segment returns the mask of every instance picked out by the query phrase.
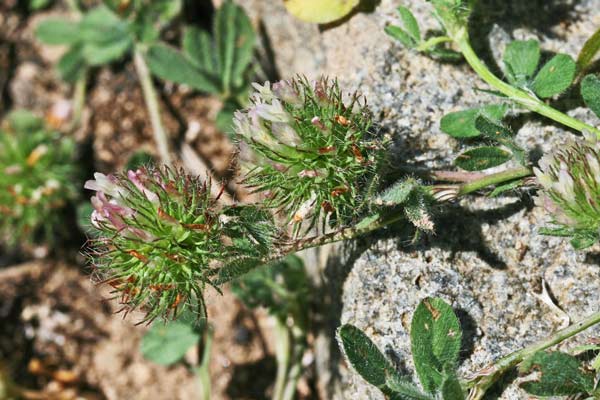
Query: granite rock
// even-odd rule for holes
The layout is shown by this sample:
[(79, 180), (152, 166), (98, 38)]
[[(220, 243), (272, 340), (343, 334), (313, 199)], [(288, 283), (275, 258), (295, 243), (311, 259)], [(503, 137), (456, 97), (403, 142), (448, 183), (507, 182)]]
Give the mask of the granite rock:
[[(442, 209), (438, 212), (436, 233), (412, 246), (409, 236), (400, 226), (384, 230), (368, 238), (339, 246), (332, 252), (321, 248), (315, 260), (328, 258), (318, 273), (322, 285), (317, 308), (324, 312), (316, 326), (316, 366), (321, 397), (336, 399), (383, 399), (382, 395), (350, 370), (341, 360), (334, 337), (335, 328), (343, 323), (352, 323), (363, 329), (401, 370), (412, 371), (408, 330), (412, 312), (420, 300), (427, 296), (439, 296), (450, 302), (459, 315), (466, 332), (460, 370), (462, 375), (469, 375), (502, 356), (546, 336), (566, 323), (565, 315), (541, 300), (539, 294), (545, 284), (559, 307), (574, 321), (582, 318), (596, 309), (600, 299), (600, 246), (584, 252), (575, 252), (566, 240), (541, 236), (537, 231), (548, 221), (544, 211), (534, 207), (530, 193), (512, 193), (498, 199), (470, 198)], [(371, 14), (359, 13), (340, 25), (324, 29), (292, 19), (279, 3), (246, 0), (242, 2), (255, 21), (262, 20), (274, 50), (277, 69), (283, 78), (299, 73), (314, 77), (322, 74), (337, 77), (347, 90), (361, 89), (376, 115), (381, 128), (394, 138), (391, 167), (407, 164), (423, 167), (448, 167), (464, 145), (440, 132), (439, 121), (445, 113), (492, 102), (493, 96), (476, 91), (486, 85), (464, 64), (442, 63), (401, 48), (383, 33), (384, 25), (397, 19), (395, 11), (398, 1), (383, 0)], [(537, 38), (548, 52), (564, 52), (574, 56), (599, 24), (600, 1), (484, 0), (474, 19), (473, 30), (474, 46), (494, 71), (501, 71), (495, 61), (510, 38)], [(531, 114), (513, 110), (510, 123), (518, 132), (518, 142), (531, 151), (534, 158), (562, 143), (569, 133), (560, 127)], [(437, 28), (428, 2), (417, 0), (403, 0), (402, 4), (414, 11), (424, 30)], [(598, 124), (591, 112), (580, 107), (568, 93), (559, 103), (571, 115)], [(528, 396), (513, 384), (498, 393), (499, 399), (524, 399)], [(579, 343), (600, 331), (595, 328), (575, 339)]]

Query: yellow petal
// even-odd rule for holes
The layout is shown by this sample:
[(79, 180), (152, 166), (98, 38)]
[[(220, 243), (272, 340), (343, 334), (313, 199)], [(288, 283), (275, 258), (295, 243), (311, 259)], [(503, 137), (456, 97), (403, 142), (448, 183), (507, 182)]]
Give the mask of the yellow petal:
[(297, 18), (306, 22), (318, 23), (320, 24), (329, 23), (340, 19), (348, 14), (354, 8), (358, 5), (359, 0), (283, 0), (288, 11)]

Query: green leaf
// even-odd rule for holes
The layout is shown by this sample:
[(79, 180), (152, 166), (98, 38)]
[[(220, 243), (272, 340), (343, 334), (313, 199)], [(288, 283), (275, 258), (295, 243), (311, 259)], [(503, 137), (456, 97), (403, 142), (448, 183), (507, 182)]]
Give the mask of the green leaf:
[(579, 71), (585, 71), (591, 64), (593, 60), (596, 55), (600, 50), (600, 28), (586, 41), (583, 47), (578, 56), (577, 62), (577, 66)]
[(588, 108), (589, 108), (600, 118), (600, 78), (594, 75), (588, 75), (581, 81), (581, 93), (584, 101)]
[(451, 372), (446, 374), (443, 379), (441, 387), (442, 400), (465, 400), (465, 394), (455, 373)]
[(570, 86), (574, 79), (576, 71), (576, 65), (574, 60), (569, 55), (559, 54), (552, 58), (549, 62), (545, 64), (536, 76), (532, 84), (533, 91), (541, 98), (547, 98), (563, 92)]
[(47, 19), (40, 22), (36, 29), (35, 34), (38, 39), (45, 44), (54, 45), (71, 45), (79, 41), (79, 23), (61, 19)]
[(94, 43), (85, 43), (81, 49), (81, 53), (86, 63), (91, 66), (97, 66), (107, 64), (123, 57), (132, 47), (133, 43), (129, 37), (124, 37), (120, 39), (109, 43), (102, 43), (98, 44)]
[(442, 119), (440, 125), (440, 129), (445, 133), (456, 138), (467, 138), (480, 136), (480, 130), (476, 127), (475, 122), (477, 117), (482, 114), (487, 116), (491, 119), (496, 120), (501, 120), (506, 114), (508, 110), (508, 106), (504, 104), (498, 105), (488, 105), (483, 107), (467, 109), (462, 111), (454, 112), (445, 115)]
[(455, 165), (467, 171), (479, 171), (494, 167), (503, 164), (511, 159), (512, 155), (508, 152), (497, 147), (484, 146), (482, 147), (472, 149), (465, 152), (456, 158)]
[(433, 393), (441, 389), (445, 376), (444, 371), (453, 368), (457, 365), (461, 343), (462, 333), (459, 322), (452, 309), (449, 305), (439, 298), (426, 298), (419, 305), (415, 311), (411, 325), (411, 348), (416, 371), (420, 381), (427, 392)]
[(389, 396), (390, 400), (434, 400), (434, 397), (429, 394), (424, 393), (420, 390), (411, 382), (407, 378), (401, 377), (395, 374), (388, 377), (386, 384), (387, 388), (392, 392)]
[(57, 65), (57, 69), (61, 77), (67, 82), (71, 83), (76, 81), (85, 70), (86, 64), (82, 52), (82, 46), (77, 45), (70, 48), (60, 59)]
[(503, 59), (506, 69), (507, 77), (512, 84), (519, 86), (523, 86), (534, 75), (540, 60), (540, 47), (538, 41), (534, 40), (529, 40), (525, 41), (512, 41), (507, 47)]
[(405, 30), (398, 26), (393, 25), (389, 25), (384, 28), (385, 33), (391, 37), (399, 41), (407, 48), (413, 48), (417, 46), (417, 44), (415, 41)]
[(573, 236), (570, 242), (574, 249), (578, 250), (582, 250), (592, 246), (599, 240), (598, 233), (593, 231), (577, 231)]
[(182, 45), (184, 54), (199, 68), (212, 74), (216, 74), (217, 72), (216, 60), (214, 56), (214, 49), (211, 37), (206, 31), (193, 27), (187, 27), (184, 29)]
[(521, 372), (527, 373), (538, 371), (535, 380), (525, 382), (520, 385), (524, 390), (533, 395), (538, 396), (567, 396), (582, 393), (592, 393), (594, 386), (594, 376), (591, 372), (586, 372), (578, 359), (566, 353), (556, 352), (538, 352), (532, 357), (524, 362), (519, 368)]
[(484, 115), (479, 115), (476, 119), (475, 124), (476, 128), (487, 138), (508, 147), (512, 152), (514, 157), (520, 164), (525, 166), (527, 163), (526, 154), (524, 150), (515, 143), (513, 132), (499, 122), (495, 121)]
[(418, 22), (415, 17), (409, 9), (403, 6), (398, 6), (397, 10), (401, 18), (405, 29), (408, 34), (413, 39), (415, 43), (419, 43), (421, 40), (421, 34)]
[(338, 336), (341, 346), (348, 361), (356, 371), (360, 375), (370, 384), (381, 389), (385, 387), (391, 376), (398, 374), (391, 364), (364, 332), (352, 325), (347, 324), (342, 326), (338, 330)]
[(165, 325), (162, 323), (154, 323), (150, 329), (144, 336), (141, 343), (141, 351), (144, 357), (160, 365), (170, 365), (182, 359), (188, 350), (199, 342), (201, 336), (191, 324), (179, 321), (173, 321)]
[(195, 89), (208, 93), (219, 93), (220, 89), (214, 77), (205, 72), (198, 69), (180, 52), (173, 48), (163, 44), (156, 44), (150, 47), (145, 57), (151, 72), (158, 77), (173, 82), (187, 85)]
[(387, 189), (375, 199), (375, 204), (379, 205), (390, 206), (394, 206), (402, 204), (406, 202), (411, 194), (415, 188), (419, 186), (417, 181), (411, 178), (403, 180), (397, 182)]
[(243, 9), (235, 4), (230, 0), (226, 0), (224, 4), (220, 7), (215, 16), (213, 29), (217, 52), (217, 62), (218, 68), (221, 72), (222, 89), (227, 93), (231, 92), (234, 87), (239, 87), (243, 82), (243, 74), (246, 70), (252, 58), (256, 37), (250, 21)]
[(86, 13), (80, 22), (79, 29), (80, 40), (85, 43), (92, 43), (97, 45), (106, 44), (123, 41), (127, 36), (131, 40), (128, 23), (124, 20), (122, 20), (105, 6), (99, 6)]

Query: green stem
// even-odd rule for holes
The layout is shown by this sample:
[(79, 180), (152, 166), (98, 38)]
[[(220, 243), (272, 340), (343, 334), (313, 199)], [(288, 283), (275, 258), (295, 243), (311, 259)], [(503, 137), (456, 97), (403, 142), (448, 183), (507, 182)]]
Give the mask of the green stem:
[(140, 82), (146, 105), (150, 118), (154, 137), (159, 155), (163, 164), (167, 165), (171, 165), (171, 160), (167, 134), (162, 122), (158, 98), (156, 91), (153, 84), (150, 72), (144, 58), (142, 50), (137, 46), (134, 51), (134, 63)]
[(72, 131), (76, 129), (80, 126), (81, 121), (86, 98), (87, 75), (87, 70), (84, 70), (78, 78), (75, 83), (73, 97), (73, 115), (72, 119), (70, 123), (69, 130)]
[(414, 49), (420, 52), (425, 52), (439, 44), (453, 41), (453, 39), (447, 36), (438, 36), (429, 39), (418, 46)]
[(203, 336), (202, 347), (202, 354), (200, 364), (196, 369), (196, 373), (199, 379), (201, 388), (199, 398), (201, 400), (210, 400), (211, 394), (211, 384), (209, 367), (210, 363), (210, 354), (212, 345), (213, 333), (211, 326), (207, 326)]
[(520, 167), (488, 175), (478, 179), (463, 184), (459, 186), (458, 195), (459, 196), (465, 195), (480, 190), (489, 186), (495, 185), (506, 182), (512, 181), (516, 179), (527, 177), (532, 175), (532, 170), (527, 167)]
[(302, 372), (302, 358), (305, 350), (306, 336), (303, 328), (295, 324), (291, 329), (290, 333), (292, 338), (293, 347), (292, 348), (292, 358), (288, 372), (285, 386), (281, 400), (293, 400), (295, 396), (298, 381)]
[(467, 30), (465, 26), (456, 32), (453, 38), (466, 60), (476, 73), (487, 83), (517, 103), (530, 110), (549, 118), (566, 126), (581, 132), (585, 131), (594, 133), (600, 139), (600, 130), (579, 120), (569, 116), (553, 108), (542, 101), (535, 96), (523, 90), (514, 87), (503, 81), (494, 75), (476, 54), (470, 44)]
[(285, 389), (290, 361), (291, 340), (286, 322), (280, 318), (276, 317), (275, 332), (275, 341), (276, 339), (275, 349), (277, 365), (277, 374), (273, 393), (272, 400), (283, 400), (283, 397)]
[(555, 333), (550, 337), (507, 356), (501, 359), (485, 370), (485, 375), (484, 373), (467, 383), (467, 387), (471, 388), (469, 400), (481, 400), (487, 390), (510, 369), (515, 367), (524, 360), (532, 356), (537, 352), (547, 349), (587, 329), (596, 324), (600, 323), (600, 310), (587, 318)]

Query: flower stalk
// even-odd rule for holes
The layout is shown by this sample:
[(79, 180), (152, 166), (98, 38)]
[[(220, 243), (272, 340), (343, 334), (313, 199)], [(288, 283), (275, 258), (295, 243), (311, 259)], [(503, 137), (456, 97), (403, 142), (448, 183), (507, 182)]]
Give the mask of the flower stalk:
[(550, 106), (532, 94), (518, 88), (514, 87), (495, 76), (477, 55), (473, 49), (470, 43), (467, 27), (465, 26), (457, 30), (452, 37), (455, 43), (458, 47), (468, 63), (473, 69), (486, 83), (523, 107), (553, 120), (580, 132), (590, 132), (600, 138), (600, 130), (575, 118), (571, 117), (564, 113)]
[(523, 349), (510, 354), (494, 363), (493, 365), (487, 368), (475, 378), (466, 383), (467, 387), (470, 388), (469, 400), (478, 400), (482, 399), (488, 389), (504, 375), (509, 370), (515, 367), (520, 363), (540, 351), (545, 350), (570, 338), (599, 323), (600, 323), (600, 310), (585, 319), (555, 333), (549, 337)]

